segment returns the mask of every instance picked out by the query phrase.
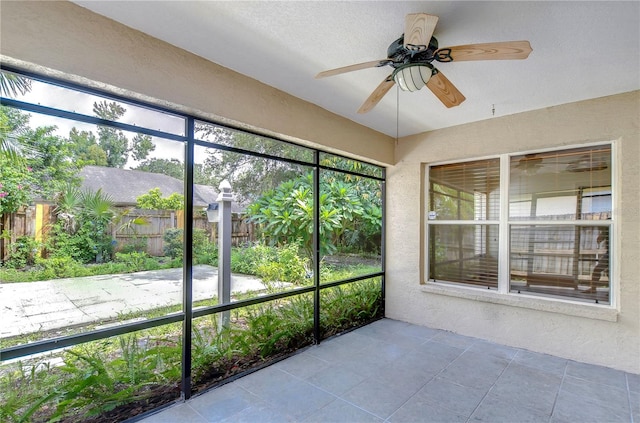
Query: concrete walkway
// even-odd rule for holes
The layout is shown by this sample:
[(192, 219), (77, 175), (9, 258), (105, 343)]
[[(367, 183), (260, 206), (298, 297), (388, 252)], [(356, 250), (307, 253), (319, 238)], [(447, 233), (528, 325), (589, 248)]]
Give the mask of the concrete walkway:
[[(35, 332), (52, 330), (114, 318), (121, 314), (182, 303), (182, 269), (168, 269), (124, 274), (60, 279), (47, 281), (22, 283), (0, 283), (0, 338)], [(205, 265), (198, 265), (193, 267), (193, 295), (194, 301), (212, 298), (217, 295), (217, 268)], [(231, 293), (265, 290), (265, 286), (258, 278), (234, 274), (231, 279)]]

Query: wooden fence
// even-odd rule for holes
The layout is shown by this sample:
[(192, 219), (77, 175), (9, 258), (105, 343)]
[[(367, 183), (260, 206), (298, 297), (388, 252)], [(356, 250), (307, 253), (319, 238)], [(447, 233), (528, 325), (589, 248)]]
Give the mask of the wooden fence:
[[(129, 244), (135, 244), (145, 243), (147, 253), (153, 256), (163, 256), (164, 241), (163, 236), (166, 230), (174, 228), (182, 228), (184, 220), (182, 211), (153, 210), (118, 208), (119, 218), (110, 228), (112, 236), (116, 243), (116, 251), (120, 250)], [(45, 204), (38, 204), (13, 213), (0, 216), (0, 231), (6, 235), (0, 239), (0, 257), (3, 261), (8, 258), (12, 244), (21, 236), (30, 236), (39, 241), (46, 239), (48, 229), (55, 220), (52, 206)], [(255, 240), (255, 225), (246, 221), (241, 215), (232, 214), (232, 246), (238, 246)], [(203, 230), (210, 241), (216, 241), (217, 223), (209, 223), (205, 215), (196, 215), (193, 219), (193, 226), (195, 230)], [(144, 221), (144, 224), (135, 224), (134, 221)]]

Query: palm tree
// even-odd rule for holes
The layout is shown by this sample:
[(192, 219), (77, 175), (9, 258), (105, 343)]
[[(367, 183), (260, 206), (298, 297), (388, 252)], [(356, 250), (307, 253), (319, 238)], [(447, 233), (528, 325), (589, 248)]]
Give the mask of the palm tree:
[[(18, 139), (15, 133), (9, 129), (8, 122), (0, 121), (0, 154), (5, 156), (12, 160), (20, 160), (25, 151), (25, 147)], [(0, 95), (17, 97), (19, 95), (23, 95), (31, 90), (31, 79), (22, 76), (9, 73), (0, 72)]]
[(13, 96), (24, 95), (31, 90), (31, 79), (26, 77), (9, 73), (0, 72), (0, 93), (4, 96), (8, 95)]

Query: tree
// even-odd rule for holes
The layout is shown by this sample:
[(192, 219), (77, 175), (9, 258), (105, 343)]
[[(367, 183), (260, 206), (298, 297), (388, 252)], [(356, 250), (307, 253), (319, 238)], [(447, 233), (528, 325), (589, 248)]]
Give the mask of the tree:
[[(128, 161), (130, 156), (137, 161), (146, 159), (151, 151), (156, 148), (149, 135), (136, 134), (131, 141), (132, 145), (129, 145), (129, 141), (123, 131), (109, 126), (102, 125), (98, 125), (98, 135), (97, 144), (106, 153), (106, 164), (110, 167), (123, 168)], [(96, 116), (102, 119), (116, 122), (127, 112), (123, 106), (116, 102), (101, 101), (93, 103), (93, 111)]]
[(72, 145), (73, 152), (77, 160), (84, 165), (107, 166), (107, 157), (105, 151), (99, 147), (96, 137), (91, 131), (80, 131), (74, 127), (69, 134), (69, 139)]
[[(203, 164), (203, 179), (208, 180), (207, 184), (216, 187), (224, 180), (228, 180), (231, 184), (237, 197), (238, 201), (251, 201), (257, 198), (265, 192), (276, 188), (279, 184), (296, 177), (304, 172), (303, 167), (281, 161), (221, 150), (209, 150), (208, 155)], [(216, 143), (235, 147), (267, 155), (310, 161), (310, 150), (301, 147), (267, 138), (206, 124), (196, 125), (196, 133), (199, 137)]]
[[(353, 239), (363, 239), (358, 245), (367, 245), (374, 251), (378, 244), (370, 239), (380, 236), (382, 218), (380, 192), (375, 190), (376, 185), (363, 178), (336, 172), (323, 172), (320, 183), (320, 226), (319, 230), (321, 254), (332, 254), (341, 249), (347, 248)], [(262, 232), (272, 244), (286, 244), (291, 242), (300, 241), (310, 258), (313, 250), (313, 174), (309, 173), (303, 176), (282, 183), (276, 189), (267, 192), (248, 207), (247, 212), (249, 219), (261, 225)]]
[(26, 77), (21, 76), (6, 72), (0, 72), (0, 94), (15, 97), (19, 95), (23, 95), (31, 91), (31, 79)]
[(32, 198), (30, 188), (34, 182), (33, 176), (29, 168), (23, 163), (18, 163), (14, 162), (9, 158), (0, 154), (0, 215), (7, 213), (13, 213), (19, 210), (21, 206), (28, 205)]
[(154, 158), (144, 161), (135, 168), (137, 170), (153, 173), (161, 174), (169, 176), (180, 180), (184, 180), (184, 163), (177, 159), (165, 159)]
[[(180, 180), (184, 180), (184, 176), (185, 168), (184, 163), (179, 160), (174, 158), (170, 159), (152, 158), (144, 161), (134, 168), (136, 170), (166, 175)], [(194, 183), (204, 185), (216, 186), (214, 182), (208, 174), (204, 170), (204, 165), (195, 162), (194, 167)]]
[(33, 194), (46, 198), (52, 198), (55, 193), (59, 191), (60, 187), (69, 182), (79, 184), (78, 172), (82, 164), (73, 159), (72, 143), (67, 139), (53, 134), (56, 128), (55, 126), (26, 129), (20, 137), (21, 142), (38, 153), (27, 158), (27, 164), (32, 170), (36, 183), (32, 187)]
[(158, 188), (153, 188), (147, 193), (136, 198), (137, 208), (143, 209), (164, 210), (184, 210), (184, 197), (180, 194), (174, 192), (167, 197), (162, 198), (162, 191)]
[[(14, 161), (20, 161), (26, 150), (24, 146), (18, 140), (16, 132), (16, 128), (11, 128), (10, 123), (7, 119), (0, 119), (0, 154)], [(6, 72), (0, 71), (0, 95), (12, 97), (16, 97), (20, 95), (24, 95), (31, 90), (31, 79), (26, 77)], [(7, 109), (3, 106), (0, 107)]]
[(114, 243), (108, 230), (109, 226), (116, 216), (113, 206), (113, 201), (111, 197), (101, 191), (80, 190), (74, 184), (66, 184), (56, 196), (56, 206), (57, 220), (51, 230), (47, 247), (53, 257), (63, 257), (67, 256), (85, 263), (95, 261), (107, 260), (111, 255)]

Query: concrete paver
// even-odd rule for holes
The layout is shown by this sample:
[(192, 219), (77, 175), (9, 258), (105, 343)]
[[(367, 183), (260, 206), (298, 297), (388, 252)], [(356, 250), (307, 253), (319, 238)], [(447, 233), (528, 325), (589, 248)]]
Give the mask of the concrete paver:
[[(124, 274), (60, 279), (47, 281), (20, 283), (0, 283), (0, 339), (17, 335), (110, 319), (127, 312), (141, 311), (159, 307), (181, 304), (183, 284), (182, 269), (167, 269)], [(203, 300), (217, 296), (217, 268), (205, 265), (198, 265), (193, 267), (193, 301)], [(252, 276), (233, 274), (231, 278), (231, 294), (252, 291), (263, 291), (265, 287), (261, 280)]]

